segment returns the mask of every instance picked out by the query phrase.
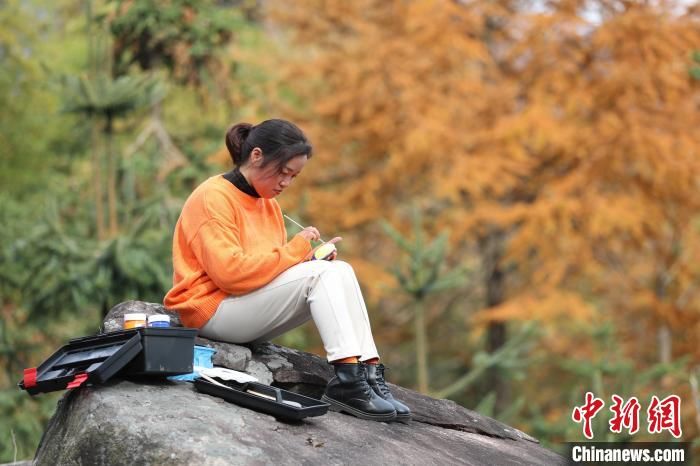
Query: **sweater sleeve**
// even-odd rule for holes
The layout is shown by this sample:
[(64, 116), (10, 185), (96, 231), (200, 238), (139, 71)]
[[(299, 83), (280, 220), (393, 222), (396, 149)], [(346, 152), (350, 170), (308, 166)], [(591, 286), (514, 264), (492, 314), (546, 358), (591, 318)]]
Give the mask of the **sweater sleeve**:
[(219, 288), (227, 293), (235, 295), (250, 292), (267, 284), (284, 271), (302, 261), (312, 248), (309, 242), (301, 236), (297, 235), (290, 241), (265, 253), (246, 253), (241, 246), (239, 239), (240, 235), (235, 225), (223, 225), (220, 220), (213, 218), (201, 225), (191, 242), (191, 248), (206, 273)]

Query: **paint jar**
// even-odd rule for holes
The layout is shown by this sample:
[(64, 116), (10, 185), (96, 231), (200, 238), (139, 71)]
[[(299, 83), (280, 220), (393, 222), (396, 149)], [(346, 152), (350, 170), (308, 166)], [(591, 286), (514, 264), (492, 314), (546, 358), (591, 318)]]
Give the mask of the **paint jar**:
[(170, 316), (163, 314), (156, 314), (148, 316), (147, 321), (147, 327), (170, 327)]
[(145, 313), (129, 313), (124, 315), (124, 322), (123, 329), (131, 329), (141, 327), (146, 327), (147, 317)]

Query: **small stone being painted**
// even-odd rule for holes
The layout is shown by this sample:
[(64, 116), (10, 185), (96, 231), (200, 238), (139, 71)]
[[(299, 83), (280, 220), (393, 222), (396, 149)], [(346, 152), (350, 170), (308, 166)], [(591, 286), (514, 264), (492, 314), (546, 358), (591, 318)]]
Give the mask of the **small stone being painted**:
[(318, 260), (325, 260), (329, 258), (337, 249), (333, 243), (325, 243), (317, 248), (314, 253), (313, 259)]

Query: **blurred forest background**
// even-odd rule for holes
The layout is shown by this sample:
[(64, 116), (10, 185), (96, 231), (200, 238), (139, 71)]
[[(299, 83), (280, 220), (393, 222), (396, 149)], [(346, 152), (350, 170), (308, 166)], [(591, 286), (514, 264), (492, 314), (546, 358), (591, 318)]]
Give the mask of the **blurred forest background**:
[[(353, 264), (361, 280), (379, 346), (393, 382), (457, 402), (526, 431), (550, 447), (584, 438), (570, 414), (590, 390), (607, 404), (594, 421), (595, 440), (627, 440), (631, 436), (609, 432), (611, 394), (641, 401), (640, 430), (631, 440), (669, 441), (670, 434), (646, 434), (646, 411), (651, 396), (681, 396), (683, 441), (695, 441), (700, 431), (700, 345), (700, 9), (698, 2), (669, 0), (294, 0), (1, 0), (0, 13), (0, 461), (31, 458), (61, 393), (30, 397), (16, 388), (24, 367), (36, 366), (69, 338), (98, 332), (102, 315), (119, 302), (135, 299), (160, 303), (171, 282), (170, 237), (182, 203), (193, 188), (208, 177), (231, 168), (222, 139), (230, 123), (280, 117), (296, 121), (313, 140), (316, 155), (280, 203), (289, 216), (318, 227), (324, 237), (343, 235), (340, 256)], [(311, 323), (280, 338), (283, 344), (323, 354), (317, 334)]]

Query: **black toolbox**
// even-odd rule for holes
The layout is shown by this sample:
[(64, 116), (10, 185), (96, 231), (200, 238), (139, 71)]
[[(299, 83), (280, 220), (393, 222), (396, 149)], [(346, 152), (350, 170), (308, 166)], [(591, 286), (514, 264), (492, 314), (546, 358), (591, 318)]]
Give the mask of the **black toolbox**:
[(165, 376), (192, 372), (194, 341), (197, 329), (181, 328), (138, 328), (73, 339), (54, 353), (38, 367), (25, 369), (23, 380), (17, 385), (32, 395), (39, 393), (74, 388), (86, 383), (103, 383), (116, 374), (125, 375), (146, 375)]
[(227, 401), (255, 410), (272, 415), (277, 418), (291, 420), (300, 420), (307, 417), (320, 416), (326, 414), (330, 406), (329, 404), (309, 397), (271, 386), (254, 382), (239, 383), (229, 380), (213, 379), (220, 384), (213, 383), (200, 377), (194, 380), (195, 388), (200, 392), (222, 398)]
[(137, 329), (141, 337), (142, 349), (124, 368), (119, 374), (140, 375), (158, 375), (165, 376), (192, 373), (193, 368), (194, 342), (198, 329), (169, 327), (161, 328), (151, 327)]

